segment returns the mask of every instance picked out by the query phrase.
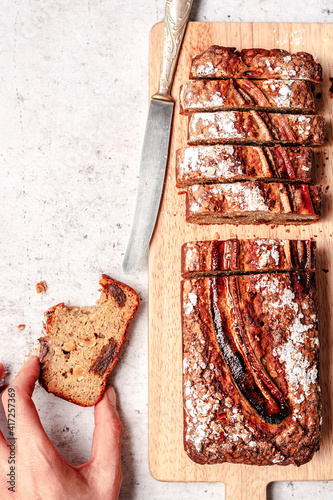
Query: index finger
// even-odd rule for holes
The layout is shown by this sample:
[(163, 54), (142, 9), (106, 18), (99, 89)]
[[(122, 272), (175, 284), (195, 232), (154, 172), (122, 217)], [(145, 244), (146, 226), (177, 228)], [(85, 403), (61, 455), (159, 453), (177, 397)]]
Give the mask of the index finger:
[(2, 402), (7, 419), (8, 420), (10, 402), (11, 418), (15, 415), (16, 432), (21, 434), (21, 429), (23, 435), (27, 433), (23, 432), (29, 428), (30, 431), (39, 434), (44, 434), (36, 408), (31, 398), (35, 385), (35, 383), (39, 375), (39, 362), (38, 357), (33, 356), (23, 365), (14, 380), (2, 395)]

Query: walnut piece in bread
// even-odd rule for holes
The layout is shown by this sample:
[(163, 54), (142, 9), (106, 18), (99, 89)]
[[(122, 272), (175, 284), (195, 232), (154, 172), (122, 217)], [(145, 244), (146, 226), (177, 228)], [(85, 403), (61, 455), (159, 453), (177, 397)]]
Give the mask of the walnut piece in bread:
[(49, 309), (45, 314), (46, 319), (44, 327), (45, 334), (40, 340), (40, 355), (41, 369), (39, 381), (46, 390), (62, 398), (82, 406), (93, 406), (102, 398), (105, 389), (107, 378), (115, 365), (129, 325), (136, 313), (139, 303), (139, 298), (136, 292), (130, 287), (103, 274), (100, 281), (101, 289), (101, 295), (96, 304), (90, 307), (68, 307), (61, 303)]

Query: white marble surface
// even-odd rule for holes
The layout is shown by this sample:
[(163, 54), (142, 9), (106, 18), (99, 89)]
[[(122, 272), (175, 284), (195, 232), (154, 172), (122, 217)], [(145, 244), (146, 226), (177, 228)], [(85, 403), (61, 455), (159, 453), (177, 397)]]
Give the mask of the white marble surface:
[[(0, 5), (0, 158), (1, 172), (0, 195), (1, 205), (0, 228), (0, 308), (1, 312), (0, 359), (14, 375), (40, 335), (43, 312), (51, 305), (63, 301), (68, 304), (91, 305), (96, 299), (100, 274), (104, 272), (133, 286), (140, 294), (141, 306), (111, 379), (118, 393), (121, 417), (125, 428), (123, 440), (123, 464), (124, 480), (121, 499), (224, 499), (224, 485), (216, 483), (159, 483), (149, 475), (147, 449), (147, 265), (146, 258), (137, 272), (129, 277), (122, 274), (121, 265), (133, 211), (138, 169), (148, 101), (148, 35), (152, 25), (164, 19), (164, 0), (128, 0), (124, 2), (105, 0), (3, 0)], [(195, 0), (190, 20), (205, 21), (272, 21), (331, 22), (333, 18), (332, 0), (311, 1), (269, 0)], [(34, 398), (47, 431), (60, 452), (76, 465), (89, 458), (93, 426), (93, 410), (81, 408), (51, 396), (37, 386)], [(333, 498), (333, 483), (278, 483), (269, 487), (268, 499), (327, 500)], [(34, 285), (43, 278), (48, 284), (47, 294), (37, 295)], [(27, 327), (19, 333), (16, 326), (25, 323)]]

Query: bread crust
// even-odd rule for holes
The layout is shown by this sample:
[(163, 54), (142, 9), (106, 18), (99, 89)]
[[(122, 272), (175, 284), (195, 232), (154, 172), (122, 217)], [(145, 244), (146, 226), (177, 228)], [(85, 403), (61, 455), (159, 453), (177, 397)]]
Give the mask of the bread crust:
[(107, 379), (117, 362), (120, 350), (125, 340), (128, 327), (135, 315), (139, 304), (139, 298), (136, 292), (130, 287), (103, 274), (100, 280), (101, 290), (101, 296), (95, 306), (81, 308), (73, 306), (68, 307), (63, 303), (53, 306), (45, 313), (44, 336), (39, 339), (40, 345), (40, 358), (41, 368), (39, 380), (42, 387), (57, 396), (81, 406), (91, 406), (97, 404), (103, 396), (105, 390)]
[(290, 53), (286, 50), (278, 49), (267, 50), (258, 48), (246, 49), (239, 51), (232, 47), (226, 47), (213, 45), (201, 54), (197, 55), (193, 58), (190, 73), (190, 79), (205, 78), (223, 78), (274, 79), (284, 79), (307, 80), (317, 83), (322, 83), (322, 69), (320, 64), (316, 62), (311, 54), (304, 52)]
[(278, 144), (293, 145), (323, 145), (325, 138), (325, 121), (323, 117), (319, 115), (298, 115), (275, 113), (269, 113), (253, 111), (219, 111), (215, 112), (196, 113), (190, 116), (188, 128), (188, 144), (194, 145), (201, 144), (214, 144), (218, 143), (227, 144), (253, 144), (274, 145)]
[(223, 275), (239, 273), (268, 272), (302, 270), (315, 271), (317, 267), (316, 260), (316, 242), (308, 240), (281, 240), (265, 238), (246, 240), (233, 239), (227, 240), (195, 241), (184, 243), (181, 249), (181, 273), (183, 278), (218, 275)]
[[(182, 283), (183, 374), (184, 424), (184, 448), (189, 457), (198, 464), (215, 464), (227, 462), (255, 465), (301, 465), (309, 461), (319, 447), (321, 418), (320, 390), (318, 380), (319, 351), (316, 289), (314, 273), (308, 272), (265, 274), (186, 279)], [(245, 379), (250, 380), (256, 364), (271, 384), (271, 393), (278, 392), (287, 407), (278, 424), (270, 423), (257, 413), (254, 388), (247, 391), (236, 383), (227, 353), (228, 334), (235, 351), (243, 362), (243, 369), (247, 374)], [(234, 338), (243, 339), (252, 357), (244, 360), (244, 344), (234, 344)], [(212, 315), (217, 309), (220, 316), (220, 327)], [(233, 283), (237, 293), (231, 299), (229, 290)], [(241, 319), (235, 314), (237, 309), (241, 311)], [(218, 295), (213, 294), (214, 286)]]
[(240, 224), (261, 224), (265, 223), (284, 224), (307, 224), (317, 221), (321, 212), (321, 189), (316, 186), (289, 184), (256, 182), (249, 181), (226, 184), (200, 185), (188, 186), (186, 196), (186, 221), (199, 224), (217, 224), (221, 223)]
[(294, 182), (311, 183), (313, 156), (313, 149), (304, 146), (294, 147), (284, 147), (280, 146), (270, 147), (261, 147), (234, 145), (218, 145), (200, 145), (179, 149), (176, 154), (176, 186), (180, 188), (194, 184), (209, 183), (232, 182), (240, 180), (256, 180)]
[(273, 111), (293, 113), (313, 114), (316, 110), (312, 83), (298, 80), (260, 80), (238, 79), (229, 79), (227, 80), (191, 80), (184, 83), (180, 88), (180, 114), (187, 115), (197, 112), (227, 110), (244, 110), (255, 109), (258, 111)]

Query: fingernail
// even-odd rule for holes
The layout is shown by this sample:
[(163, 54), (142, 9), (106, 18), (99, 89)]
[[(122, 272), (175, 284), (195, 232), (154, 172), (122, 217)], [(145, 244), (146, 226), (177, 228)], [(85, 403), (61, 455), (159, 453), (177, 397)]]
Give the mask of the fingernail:
[(31, 354), (24, 360), (24, 364), (35, 362), (36, 362), (35, 359), (36, 358), (40, 359), (38, 358), (39, 357), (33, 354)]
[(116, 395), (115, 391), (113, 387), (109, 386), (107, 390), (107, 395), (110, 403), (115, 409), (116, 407)]

